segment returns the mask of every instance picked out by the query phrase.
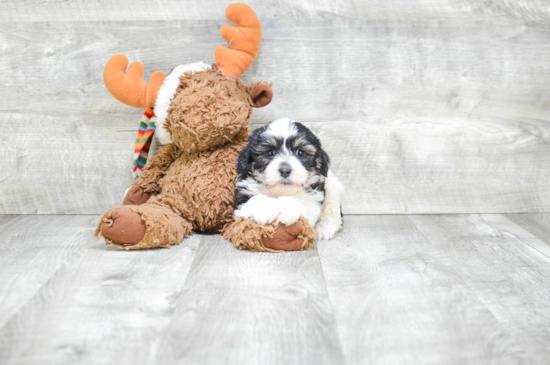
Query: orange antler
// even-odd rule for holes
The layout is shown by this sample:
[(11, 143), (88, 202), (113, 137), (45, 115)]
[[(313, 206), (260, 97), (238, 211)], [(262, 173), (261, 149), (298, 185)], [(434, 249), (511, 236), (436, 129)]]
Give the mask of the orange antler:
[(125, 72), (128, 65), (128, 61), (127, 57), (121, 54), (116, 54), (107, 63), (104, 70), (104, 83), (111, 94), (118, 100), (130, 106), (138, 108), (145, 108), (154, 106), (157, 94), (159, 89), (163, 83), (165, 76), (163, 72), (157, 71), (152, 74), (147, 84), (143, 81), (144, 68), (142, 64), (138, 62), (133, 62), (126, 73)]
[(224, 75), (228, 77), (236, 78), (243, 74), (246, 70), (254, 61), (260, 48), (262, 36), (261, 27), (258, 17), (250, 7), (241, 3), (235, 3), (228, 6), (226, 10), (226, 18), (237, 25), (237, 27), (226, 25), (221, 26), (221, 35), (230, 45), (234, 49), (229, 49), (223, 46), (217, 47), (215, 51), (215, 58), (219, 68)]

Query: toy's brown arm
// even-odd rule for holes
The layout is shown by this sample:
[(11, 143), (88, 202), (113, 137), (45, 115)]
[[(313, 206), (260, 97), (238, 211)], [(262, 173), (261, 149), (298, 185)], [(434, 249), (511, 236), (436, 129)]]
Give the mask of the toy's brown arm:
[(180, 150), (171, 143), (160, 148), (155, 156), (153, 156), (145, 166), (142, 174), (133, 184), (142, 188), (146, 193), (155, 194), (160, 192), (159, 182), (173, 162), (180, 156)]

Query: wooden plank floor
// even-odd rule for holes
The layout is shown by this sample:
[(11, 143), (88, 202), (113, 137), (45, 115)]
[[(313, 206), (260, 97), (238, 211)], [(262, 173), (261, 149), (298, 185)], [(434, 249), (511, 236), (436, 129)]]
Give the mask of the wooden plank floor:
[(179, 247), (144, 251), (121, 251), (94, 240), (92, 234), (97, 217), (85, 215), (65, 216), (0, 216), (0, 364), (155, 364), (159, 363), (220, 364), (544, 364), (550, 356), (550, 226), (549, 214), (467, 214), (461, 215), (346, 215), (344, 228), (334, 241), (320, 243), (312, 251), (275, 254), (238, 251), (217, 235), (196, 235), (185, 239)]

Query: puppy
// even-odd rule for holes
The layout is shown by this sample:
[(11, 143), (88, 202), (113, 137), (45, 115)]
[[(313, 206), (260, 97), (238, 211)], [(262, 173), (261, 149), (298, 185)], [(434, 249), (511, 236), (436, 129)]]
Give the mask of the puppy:
[(254, 131), (248, 140), (248, 144), (237, 159), (237, 174), (234, 207), (234, 218), (252, 219), (261, 224), (271, 223), (294, 224), (302, 215), (314, 228), (317, 240), (331, 240), (342, 225), (342, 219), (340, 197), (344, 189), (340, 181), (329, 169), (330, 158), (321, 147), (320, 141), (309, 129), (300, 123), (284, 118), (269, 123), (266, 127)]

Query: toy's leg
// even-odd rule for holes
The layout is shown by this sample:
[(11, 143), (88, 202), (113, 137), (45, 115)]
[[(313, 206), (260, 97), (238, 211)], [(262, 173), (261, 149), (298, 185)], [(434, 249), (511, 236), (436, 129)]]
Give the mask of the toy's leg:
[(96, 238), (104, 237), (107, 244), (110, 244), (123, 249), (142, 249), (160, 247), (168, 247), (179, 244), (186, 234), (192, 234), (192, 225), (169, 207), (154, 203), (147, 203), (147, 204), (136, 206), (125, 206), (112, 208), (106, 211), (100, 219), (95, 234)]
[(232, 242), (237, 249), (249, 249), (253, 251), (261, 251), (276, 252), (309, 249), (311, 244), (315, 244), (315, 232), (309, 224), (304, 218), (300, 218), (300, 220), (290, 226), (269, 224), (261, 225), (250, 219), (245, 220), (240, 219), (231, 223), (223, 229), (223, 237)]
[(143, 188), (135, 184), (133, 184), (124, 198), (123, 205), (141, 205), (147, 202), (151, 195), (151, 194), (146, 192)]

